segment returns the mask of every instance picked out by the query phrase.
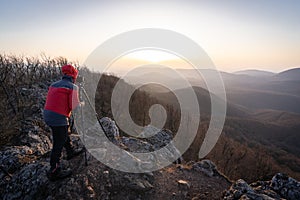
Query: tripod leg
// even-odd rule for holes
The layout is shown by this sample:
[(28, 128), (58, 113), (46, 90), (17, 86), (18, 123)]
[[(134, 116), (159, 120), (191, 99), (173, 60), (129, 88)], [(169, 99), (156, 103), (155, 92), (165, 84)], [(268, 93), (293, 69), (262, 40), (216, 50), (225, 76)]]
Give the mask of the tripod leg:
[[(85, 136), (84, 121), (83, 109), (82, 104), (80, 108), (81, 114), (81, 120), (82, 130), (83, 136), (82, 140), (83, 138), (84, 150), (85, 162), (85, 166), (88, 166), (87, 155), (87, 151), (85, 145)], [(82, 85), (81, 84), (79, 88), (80, 94), (80, 101), (83, 102), (83, 97), (84, 89)]]
[(87, 151), (85, 147), (84, 147), (85, 161), (85, 166), (88, 166), (87, 155)]
[(108, 135), (105, 130), (100, 120), (100, 118), (91, 102), (91, 101), (88, 96), (87, 92), (85, 91), (84, 87), (81, 87), (81, 91), (84, 95), (89, 105), (93, 111), (98, 122), (101, 127), (102, 130), (107, 137), (108, 137)]

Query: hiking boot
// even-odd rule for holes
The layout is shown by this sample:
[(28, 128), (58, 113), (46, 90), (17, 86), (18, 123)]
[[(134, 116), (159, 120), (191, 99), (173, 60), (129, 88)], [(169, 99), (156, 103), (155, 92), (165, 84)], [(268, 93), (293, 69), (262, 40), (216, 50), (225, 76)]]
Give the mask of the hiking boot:
[(72, 152), (67, 153), (67, 158), (65, 159), (69, 160), (75, 157), (84, 152), (84, 148), (80, 149), (70, 151)]
[(70, 176), (72, 173), (73, 172), (69, 169), (63, 170), (61, 168), (57, 168), (53, 171), (54, 170), (50, 170), (47, 172), (47, 176), (50, 181), (54, 181), (58, 180), (63, 179)]

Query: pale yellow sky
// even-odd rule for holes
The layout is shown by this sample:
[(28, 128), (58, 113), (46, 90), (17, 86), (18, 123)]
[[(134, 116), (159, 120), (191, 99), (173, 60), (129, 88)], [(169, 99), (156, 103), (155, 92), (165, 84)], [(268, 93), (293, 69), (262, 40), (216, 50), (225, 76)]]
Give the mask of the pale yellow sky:
[(129, 71), (136, 67), (139, 67), (145, 65), (150, 65), (157, 66), (159, 65), (176, 69), (182, 68), (187, 69), (192, 69), (193, 67), (188, 63), (186, 61), (175, 55), (164, 51), (158, 50), (142, 50), (138, 51), (135, 51), (121, 57), (111, 64), (108, 69), (105, 70), (105, 71), (118, 74), (123, 75)]
[[(42, 52), (52, 57), (63, 56), (71, 60), (83, 63), (90, 53), (105, 41), (114, 36), (130, 30), (144, 28), (160, 28), (174, 31), (183, 34), (201, 46), (219, 69), (225, 71), (235, 71), (245, 69), (259, 69), (277, 72), (289, 68), (300, 67), (300, 1), (286, 0), (288, 1), (272, 0), (237, 1), (233, 0), (225, 1), (134, 1), (129, 2), (123, 1), (74, 1), (70, 3), (59, 1), (42, 1), (32, 0), (30, 1), (3, 1), (0, 9), (0, 53), (12, 53), (18, 55), (38, 56)], [(155, 59), (151, 54), (148, 58), (141, 59)]]

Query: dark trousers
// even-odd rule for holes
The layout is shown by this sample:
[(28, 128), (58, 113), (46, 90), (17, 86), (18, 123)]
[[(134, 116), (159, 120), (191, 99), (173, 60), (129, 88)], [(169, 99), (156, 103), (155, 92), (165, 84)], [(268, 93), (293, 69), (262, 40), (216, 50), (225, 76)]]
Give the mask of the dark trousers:
[(68, 126), (51, 126), (53, 137), (53, 147), (51, 152), (50, 161), (51, 170), (54, 170), (59, 165), (63, 147), (65, 147), (67, 154), (70, 154), (72, 151), (73, 150), (70, 138), (68, 134)]

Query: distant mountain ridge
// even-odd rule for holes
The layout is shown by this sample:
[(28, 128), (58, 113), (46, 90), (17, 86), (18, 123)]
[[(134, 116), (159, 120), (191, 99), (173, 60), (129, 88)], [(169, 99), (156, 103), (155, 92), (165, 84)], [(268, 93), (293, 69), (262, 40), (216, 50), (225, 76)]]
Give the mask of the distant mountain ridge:
[(300, 80), (300, 68), (292, 68), (294, 69), (289, 69), (279, 73), (276, 75), (274, 76), (277, 78), (283, 80)]
[(250, 70), (243, 70), (234, 72), (234, 74), (242, 75), (240, 74), (246, 75), (255, 76), (259, 77), (272, 76), (276, 74), (276, 73), (271, 72), (262, 70), (257, 70), (254, 69)]
[[(293, 69), (290, 69), (279, 73), (275, 73), (258, 70), (246, 70), (233, 73), (218, 71), (211, 69), (176, 69), (193, 87), (201, 87), (207, 90), (207, 79), (212, 83), (221, 79), (216, 79), (217, 76), (223, 79), (224, 84), (227, 95), (231, 103), (246, 107), (253, 109), (271, 109), (281, 111), (285, 111), (297, 113), (300, 113), (300, 109), (298, 105), (300, 104), (300, 68)], [(170, 86), (176, 89), (185, 89), (178, 77), (174, 77), (170, 75), (168, 69), (162, 69), (162, 71), (154, 71), (159, 69), (157, 68), (153, 68), (153, 72), (151, 68), (147, 68), (143, 75), (142, 69), (136, 75), (132, 74), (127, 80), (132, 80), (131, 84), (141, 85), (142, 82), (146, 80), (153, 80), (157, 84), (161, 84), (165, 86)], [(154, 88), (148, 87), (148, 90), (154, 90)]]

